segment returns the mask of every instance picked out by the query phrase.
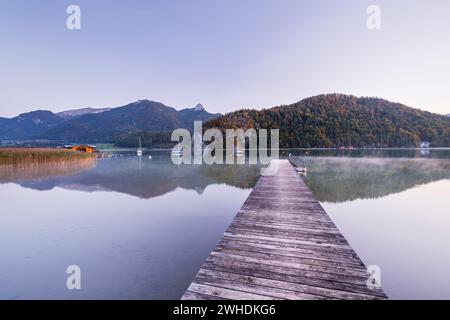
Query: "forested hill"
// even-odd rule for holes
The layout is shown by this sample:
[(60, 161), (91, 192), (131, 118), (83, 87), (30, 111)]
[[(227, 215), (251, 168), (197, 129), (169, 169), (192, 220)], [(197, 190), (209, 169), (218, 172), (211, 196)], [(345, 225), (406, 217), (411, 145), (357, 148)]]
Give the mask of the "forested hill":
[(338, 94), (328, 94), (311, 97), (290, 105), (276, 107), (259, 111), (246, 109), (230, 113), (207, 122), (207, 127), (228, 128), (253, 128), (280, 129), (280, 147), (412, 147), (419, 146), (422, 141), (430, 142), (432, 147), (450, 147), (450, 118), (445, 116), (423, 111), (377, 98), (369, 98)]

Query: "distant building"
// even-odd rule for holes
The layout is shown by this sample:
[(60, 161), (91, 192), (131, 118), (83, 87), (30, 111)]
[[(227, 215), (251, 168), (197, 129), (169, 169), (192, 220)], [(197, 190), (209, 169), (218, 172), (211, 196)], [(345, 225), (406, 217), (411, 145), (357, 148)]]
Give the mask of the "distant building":
[(423, 148), (430, 148), (430, 143), (428, 142), (421, 142), (421, 143), (420, 147)]

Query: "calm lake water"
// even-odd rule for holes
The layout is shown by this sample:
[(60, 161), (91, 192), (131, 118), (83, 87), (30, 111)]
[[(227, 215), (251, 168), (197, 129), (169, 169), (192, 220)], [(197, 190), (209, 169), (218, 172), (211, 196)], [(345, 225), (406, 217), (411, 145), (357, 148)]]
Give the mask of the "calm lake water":
[[(153, 151), (140, 158), (127, 154), (117, 154), (112, 158), (58, 166), (0, 170), (0, 299), (176, 299), (180, 297), (247, 197), (259, 177), (259, 167), (246, 165), (196, 166), (178, 166), (171, 164), (170, 153)], [(308, 165), (307, 183), (347, 239), (366, 264), (381, 266), (382, 284), (390, 298), (450, 298), (450, 171), (450, 150), (432, 150), (426, 153), (415, 150), (355, 151), (317, 150), (284, 152), (300, 156)], [(70, 291), (66, 289), (66, 268), (70, 265), (80, 265), (82, 276), (82, 289)]]

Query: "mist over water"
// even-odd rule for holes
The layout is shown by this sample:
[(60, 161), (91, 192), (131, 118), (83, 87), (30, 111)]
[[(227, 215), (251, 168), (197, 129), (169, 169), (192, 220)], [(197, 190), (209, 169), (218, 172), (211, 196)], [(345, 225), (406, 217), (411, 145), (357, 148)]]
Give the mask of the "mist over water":
[(342, 151), (323, 152), (321, 156), (302, 155), (298, 159), (307, 164), (308, 171), (305, 181), (337, 226), (366, 265), (379, 265), (382, 273), (381, 283), (389, 298), (398, 299), (450, 299), (450, 156), (447, 150), (429, 150), (424, 154), (417, 150), (401, 152), (392, 150), (378, 152), (378, 157), (365, 157), (363, 152), (349, 152), (344, 156), (335, 156)]
[(342, 203), (322, 203), (325, 209), (366, 265), (377, 265), (381, 268), (383, 288), (389, 297), (395, 299), (450, 299), (450, 217), (448, 208), (450, 207), (450, 179), (443, 179), (423, 185), (417, 186), (398, 193), (375, 199), (356, 200)]
[[(111, 158), (65, 167), (0, 168), (0, 257), (0, 299), (50, 298), (63, 299), (178, 299), (182, 294), (241, 206), (259, 178), (260, 168), (255, 165), (173, 165), (168, 152), (146, 152), (142, 158), (126, 153), (114, 154)], [(432, 150), (426, 153), (416, 150), (284, 150), (281, 157), (295, 156), (307, 165), (306, 183), (366, 265), (375, 264), (381, 266), (383, 287), (391, 298), (449, 298), (450, 264), (450, 220), (448, 216), (450, 183), (450, 155), (447, 150)], [(67, 265), (78, 264), (82, 271), (82, 291), (68, 291), (65, 286)]]
[(450, 179), (450, 159), (397, 158), (358, 158), (336, 157), (302, 157), (303, 162), (307, 165), (308, 173), (305, 177), (305, 181), (319, 201), (337, 203), (361, 199), (374, 199), (401, 192), (417, 186), (444, 179)]

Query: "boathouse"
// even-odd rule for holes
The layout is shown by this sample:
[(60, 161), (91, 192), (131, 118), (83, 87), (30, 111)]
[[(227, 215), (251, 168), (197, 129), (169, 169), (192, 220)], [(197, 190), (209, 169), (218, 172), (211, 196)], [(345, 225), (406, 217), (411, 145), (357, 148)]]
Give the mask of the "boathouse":
[(89, 153), (93, 153), (96, 152), (96, 147), (91, 145), (67, 145), (63, 148), (66, 149), (76, 151)]

